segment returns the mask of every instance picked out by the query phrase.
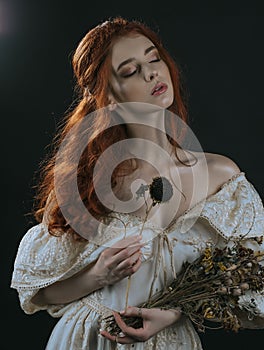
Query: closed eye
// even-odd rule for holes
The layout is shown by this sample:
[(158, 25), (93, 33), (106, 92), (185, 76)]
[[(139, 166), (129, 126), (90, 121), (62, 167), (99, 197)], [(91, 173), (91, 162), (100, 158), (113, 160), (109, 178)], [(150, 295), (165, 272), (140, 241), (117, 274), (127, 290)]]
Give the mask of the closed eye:
[(162, 60), (160, 58), (156, 58), (156, 59), (150, 61), (149, 63), (158, 62)]
[[(135, 75), (138, 69), (135, 70), (130, 73), (126, 73), (121, 76), (124, 78), (128, 78), (134, 75), (134, 73)], [(161, 59), (162, 58), (158, 57), (154, 59), (153, 58), (150, 62), (149, 60), (149, 63), (153, 63), (161, 61)]]
[(127, 78), (133, 76), (136, 72), (137, 70), (134, 71), (130, 73), (126, 74), (123, 75), (123, 78)]

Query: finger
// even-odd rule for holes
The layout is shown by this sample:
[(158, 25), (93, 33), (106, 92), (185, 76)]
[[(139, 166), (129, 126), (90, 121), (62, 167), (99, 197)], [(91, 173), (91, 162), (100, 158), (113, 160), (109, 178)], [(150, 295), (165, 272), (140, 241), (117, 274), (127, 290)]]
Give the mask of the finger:
[(126, 271), (126, 276), (128, 276), (134, 274), (136, 272), (137, 272), (141, 265), (141, 259), (139, 258), (133, 266), (129, 267)]
[(137, 251), (130, 255), (130, 257), (126, 259), (121, 261), (116, 267), (116, 271), (119, 271), (133, 267), (137, 262), (141, 255), (141, 251), (139, 250), (137, 250)]
[(115, 249), (121, 250), (131, 245), (137, 244), (137, 243), (141, 241), (142, 237), (142, 235), (133, 235), (126, 238), (124, 238), (118, 241), (114, 244), (113, 244), (112, 248), (117, 248)]
[[(127, 336), (118, 336), (117, 341), (117, 343), (124, 344), (132, 344), (136, 342), (137, 340)], [(109, 333), (105, 331), (101, 331), (100, 334), (106, 338), (113, 342), (116, 342), (116, 335), (112, 335)]]
[(143, 312), (145, 317), (145, 313), (146, 309), (138, 307), (130, 306), (129, 306), (124, 310), (119, 313), (123, 316), (134, 317), (138, 317), (139, 315), (139, 311), (141, 316), (142, 318), (143, 316)]
[[(140, 250), (142, 247), (141, 243), (132, 247), (128, 247), (118, 252), (115, 252), (112, 256), (112, 257), (109, 256), (110, 260), (111, 259), (109, 263), (109, 268), (115, 268), (126, 259), (130, 259), (133, 254), (141, 252)], [(125, 264), (127, 268), (129, 265), (129, 263), (125, 263)], [(121, 269), (125, 267), (125, 266), (121, 266)]]
[[(105, 257), (106, 258), (110, 257), (114, 257), (118, 259), (119, 262), (125, 258), (123, 257), (127, 257), (132, 254), (125, 255), (128, 253), (126, 249), (130, 251), (132, 248), (132, 252), (134, 252), (139, 249), (143, 247), (144, 243), (139, 243), (140, 241), (140, 237), (142, 236), (131, 236), (129, 242), (126, 238), (126, 240), (121, 240), (117, 242), (112, 246), (104, 250), (103, 253)], [(119, 252), (122, 252), (121, 256), (117, 254), (121, 253)]]
[(114, 341), (116, 340), (116, 336), (114, 335), (112, 335), (106, 331), (100, 331), (100, 334), (105, 337), (111, 341), (115, 342)]
[[(117, 324), (125, 335), (133, 338), (140, 339), (141, 339), (142, 335), (142, 331), (144, 331), (144, 329), (143, 328), (139, 328), (135, 329), (135, 328), (129, 326), (124, 322), (119, 314), (115, 312), (113, 312), (113, 314)], [(134, 308), (137, 309), (138, 311), (138, 308)], [(134, 316), (136, 315), (134, 314), (133, 314)], [(127, 313), (126, 314), (127, 316)]]
[(115, 252), (114, 259), (115, 257), (116, 261), (121, 261), (127, 258), (128, 258), (136, 252), (141, 250), (139, 249), (141, 249), (143, 245), (139, 243), (136, 243), (136, 244), (128, 246), (120, 250)]

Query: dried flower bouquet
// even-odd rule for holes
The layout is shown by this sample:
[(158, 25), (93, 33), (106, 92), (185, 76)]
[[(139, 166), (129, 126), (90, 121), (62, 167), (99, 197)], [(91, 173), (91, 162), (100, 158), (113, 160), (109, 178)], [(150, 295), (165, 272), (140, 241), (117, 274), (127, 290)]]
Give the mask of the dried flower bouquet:
[[(229, 329), (233, 331), (238, 331), (241, 326), (238, 318), (236, 314), (236, 308), (244, 309), (239, 303), (239, 297), (249, 290), (259, 292), (264, 290), (264, 267), (260, 262), (264, 260), (264, 253), (256, 252), (237, 243), (230, 247), (226, 246), (222, 249), (216, 247), (212, 248), (208, 247), (201, 256), (192, 262), (185, 262), (180, 272), (177, 277), (166, 289), (155, 295), (148, 301), (138, 306), (148, 308), (158, 308), (167, 309), (180, 308), (183, 314), (187, 315), (197, 327), (199, 331), (204, 331), (208, 327), (205, 322), (213, 320), (219, 324), (219, 328)], [(114, 318), (111, 316), (106, 319), (107, 330), (112, 334), (117, 334), (121, 331), (115, 322)], [(128, 317), (122, 316), (125, 322), (136, 329), (142, 326), (142, 319), (137, 317)], [(249, 312), (245, 308), (245, 312)]]

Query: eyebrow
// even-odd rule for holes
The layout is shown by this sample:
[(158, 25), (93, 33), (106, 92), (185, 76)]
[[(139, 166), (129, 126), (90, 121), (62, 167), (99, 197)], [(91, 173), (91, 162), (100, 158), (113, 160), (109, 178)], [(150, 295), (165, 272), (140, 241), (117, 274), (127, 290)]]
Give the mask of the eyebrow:
[[(130, 58), (120, 63), (118, 67), (117, 66), (117, 71), (123, 66), (135, 60), (135, 58), (133, 57), (131, 58)], [(144, 55), (146, 55), (153, 50), (157, 48), (153, 45), (149, 47), (144, 51)]]

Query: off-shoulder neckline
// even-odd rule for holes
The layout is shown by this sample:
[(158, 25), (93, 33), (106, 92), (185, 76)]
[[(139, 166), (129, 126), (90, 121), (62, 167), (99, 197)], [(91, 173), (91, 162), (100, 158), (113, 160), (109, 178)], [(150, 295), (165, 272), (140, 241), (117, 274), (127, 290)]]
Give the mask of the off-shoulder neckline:
[[(240, 171), (240, 172), (233, 175), (225, 182), (221, 185), (219, 189), (214, 193), (209, 195), (205, 198), (199, 201), (192, 206), (181, 214), (180, 216), (174, 218), (168, 226), (163, 228), (159, 226), (153, 222), (149, 219), (145, 220), (145, 225), (151, 226), (156, 229), (162, 230), (163, 231), (167, 231), (174, 227), (188, 214), (198, 207), (202, 203), (206, 204), (206, 202), (217, 196), (229, 185), (242, 176), (245, 177), (245, 173), (244, 171)], [(132, 217), (142, 224), (143, 224), (144, 218), (132, 213), (116, 213), (122, 215), (120, 216), (124, 216), (130, 218)]]

